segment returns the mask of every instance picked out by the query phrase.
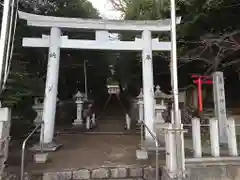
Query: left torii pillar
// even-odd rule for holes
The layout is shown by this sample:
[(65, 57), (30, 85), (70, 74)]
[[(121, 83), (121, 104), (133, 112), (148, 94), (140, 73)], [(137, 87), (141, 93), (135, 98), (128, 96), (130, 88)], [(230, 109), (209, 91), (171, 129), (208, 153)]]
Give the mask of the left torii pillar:
[(37, 150), (52, 151), (56, 151), (61, 145), (53, 141), (54, 133), (55, 120), (56, 108), (57, 97), (58, 87), (59, 69), (60, 59), (60, 54), (61, 36), (61, 32), (60, 28), (56, 27), (52, 27), (51, 29), (50, 36), (48, 62), (47, 71), (47, 75), (45, 89), (44, 105), (43, 112), (43, 117), (44, 125), (42, 128), (40, 138), (40, 145), (35, 146), (34, 149)]

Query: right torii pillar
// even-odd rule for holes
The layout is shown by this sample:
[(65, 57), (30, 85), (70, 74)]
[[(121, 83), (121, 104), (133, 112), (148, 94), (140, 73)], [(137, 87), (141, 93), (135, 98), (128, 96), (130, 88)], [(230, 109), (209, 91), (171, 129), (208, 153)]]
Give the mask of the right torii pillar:
[[(144, 110), (144, 114), (145, 124), (147, 125), (151, 132), (156, 132), (154, 131), (155, 115), (155, 110), (154, 103), (155, 105), (154, 96), (154, 90), (153, 75), (153, 71), (152, 52), (152, 38), (151, 31), (147, 30), (142, 31), (142, 37), (144, 46), (143, 49), (142, 53), (142, 57), (143, 85), (143, 92)], [(154, 139), (148, 131), (145, 131), (145, 139), (148, 140), (152, 141)]]

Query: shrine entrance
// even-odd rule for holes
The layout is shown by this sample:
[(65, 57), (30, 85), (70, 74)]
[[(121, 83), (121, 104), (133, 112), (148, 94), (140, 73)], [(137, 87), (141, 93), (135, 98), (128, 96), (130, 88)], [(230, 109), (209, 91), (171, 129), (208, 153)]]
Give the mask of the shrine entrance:
[[(125, 51), (142, 51), (143, 90), (144, 114), (144, 121), (146, 125), (153, 134), (155, 134), (155, 118), (154, 95), (153, 70), (152, 59), (152, 51), (171, 51), (171, 42), (161, 42), (158, 38), (152, 39), (152, 32), (165, 32), (171, 30), (171, 19), (151, 21), (141, 21), (101, 20), (84, 19), (70, 18), (54, 17), (31, 14), (19, 11), (19, 18), (27, 21), (28, 26), (32, 26), (46, 28), (50, 29), (50, 35), (42, 35), (42, 38), (37, 38), (27, 37), (23, 38), (23, 47), (42, 48), (49, 48), (47, 75), (45, 90), (42, 120), (43, 118), (45, 126), (41, 133), (42, 140), (48, 150), (56, 150), (58, 146), (57, 144), (53, 143), (53, 138), (55, 122), (56, 106), (59, 70), (60, 49), (77, 49), (100, 50)], [(67, 31), (72, 29), (92, 30), (95, 31), (95, 40), (86, 40), (70, 39), (66, 36), (62, 35), (62, 30)], [(109, 31), (118, 33), (124, 31), (129, 31), (142, 32), (142, 38), (137, 38), (133, 41), (128, 41), (110, 40), (109, 35)], [(94, 112), (91, 115), (87, 116), (85, 120), (88, 127), (96, 122), (96, 118)], [(82, 108), (83, 95), (80, 95), (77, 100), (79, 104), (78, 108)], [(126, 112), (126, 128), (129, 128), (131, 119)], [(145, 139), (152, 139), (152, 137), (148, 131), (145, 131)], [(112, 90), (118, 87), (109, 87), (109, 95), (118, 93), (112, 93)], [(81, 123), (82, 119), (78, 118), (76, 123)], [(180, 24), (180, 18), (177, 19), (177, 24)], [(82, 112), (79, 112), (79, 117), (82, 117)], [(90, 104), (88, 108), (92, 108)]]
[(96, 128), (97, 129), (93, 129), (93, 132), (101, 133), (114, 134), (121, 134), (126, 133), (126, 130), (130, 130), (131, 128), (130, 116), (127, 105), (128, 106), (126, 101), (126, 97), (122, 96), (121, 93), (120, 88), (118, 84), (108, 84), (107, 86), (108, 92), (108, 96), (98, 117), (98, 124)]

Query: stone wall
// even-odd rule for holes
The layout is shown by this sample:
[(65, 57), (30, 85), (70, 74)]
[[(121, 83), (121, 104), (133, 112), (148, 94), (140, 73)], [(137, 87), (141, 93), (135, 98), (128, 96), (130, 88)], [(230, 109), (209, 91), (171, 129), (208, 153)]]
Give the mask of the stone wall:
[[(23, 180), (102, 180), (100, 179), (107, 180), (155, 180), (155, 168), (149, 166), (145, 167), (127, 167), (123, 166), (125, 167), (104, 167), (93, 169), (83, 169), (67, 170), (59, 172), (36, 173), (32, 174), (26, 174), (25, 179)], [(4, 180), (19, 180), (19, 176), (12, 174), (8, 174), (7, 176), (6, 174)]]
[[(187, 174), (187, 176), (185, 180), (240, 180), (240, 166), (232, 166), (228, 165), (228, 166), (215, 165), (213, 166), (198, 166), (188, 167), (186, 172)], [(172, 180), (174, 179), (170, 179), (166, 174), (166, 172), (164, 169), (163, 171), (163, 175), (162, 180)]]
[[(155, 168), (149, 166), (141, 167), (137, 166), (137, 167), (118, 166), (120, 167), (104, 167), (93, 169), (94, 168), (88, 169), (83, 169), (67, 170), (59, 172), (55, 172), (35, 173), (26, 175), (24, 180), (156, 180), (155, 175)], [(240, 166), (232, 166), (227, 166), (197, 166), (187, 167), (187, 176), (185, 180), (240, 180)], [(21, 179), (17, 175), (12, 173), (7, 175), (7, 172), (2, 179), (5, 180), (17, 180)], [(166, 175), (166, 171), (162, 170), (162, 176), (159, 180), (173, 180)], [(160, 174), (161, 177), (161, 171)]]

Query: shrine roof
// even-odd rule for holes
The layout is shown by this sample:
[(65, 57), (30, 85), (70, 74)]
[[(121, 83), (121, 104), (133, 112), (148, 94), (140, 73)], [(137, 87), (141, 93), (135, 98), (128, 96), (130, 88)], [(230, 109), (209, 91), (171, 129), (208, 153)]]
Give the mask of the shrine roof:
[[(46, 27), (50, 28), (53, 27), (57, 27), (65, 29), (83, 29), (96, 30), (119, 31), (139, 31), (148, 30), (156, 32), (161, 31), (170, 31), (171, 29), (171, 19), (155, 20), (147, 20), (143, 21), (137, 20), (113, 20), (91, 19), (73, 18), (59, 17), (49, 16), (39, 15), (18, 11), (19, 17), (20, 19), (27, 20), (27, 24), (30, 26), (42, 27)], [(181, 17), (177, 17), (176, 22), (179, 25), (181, 21)]]

